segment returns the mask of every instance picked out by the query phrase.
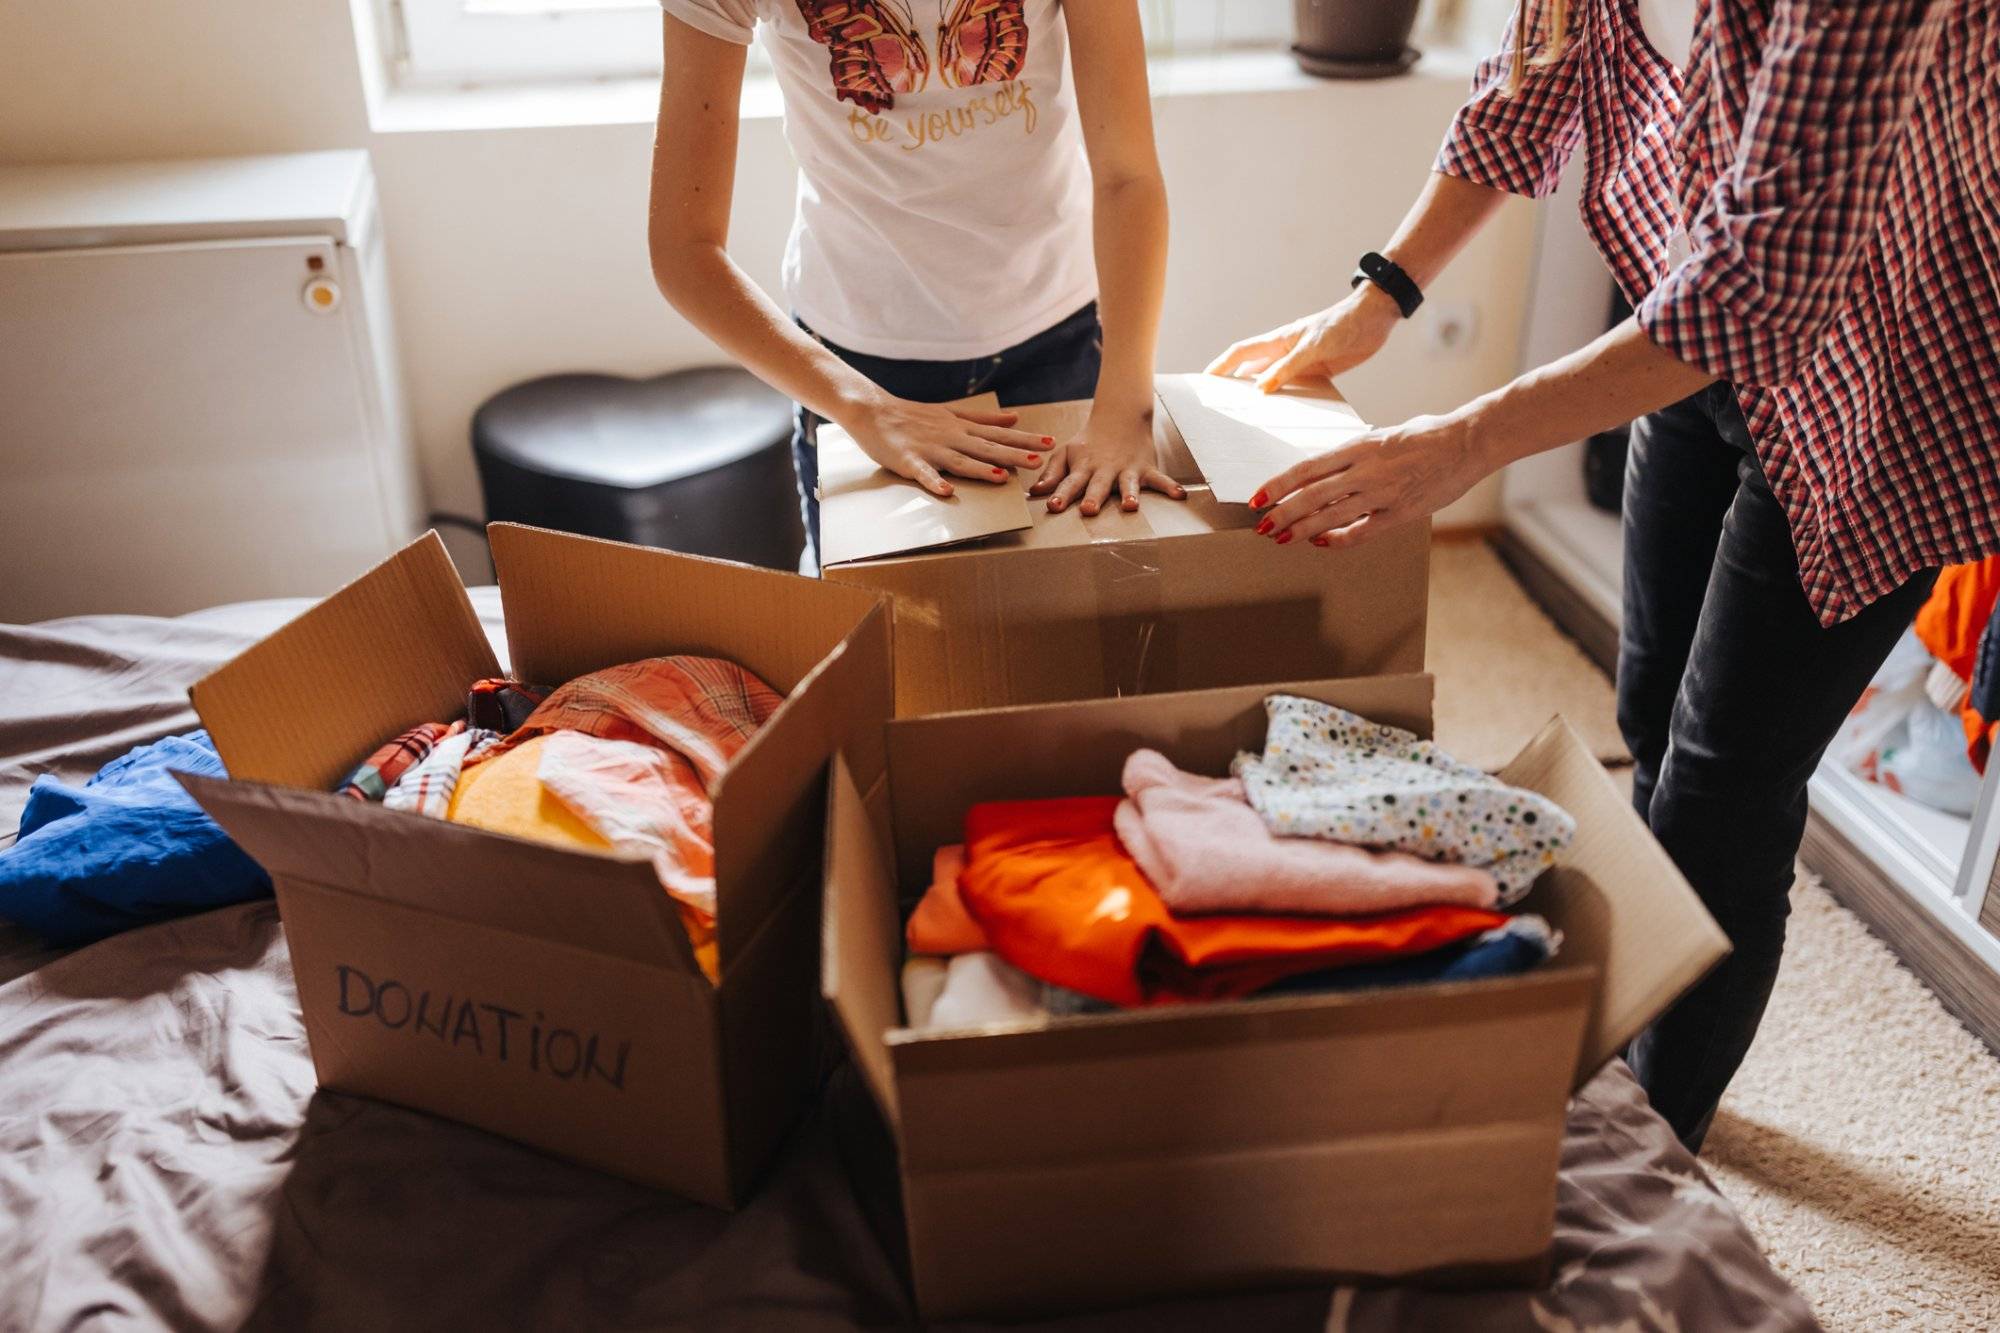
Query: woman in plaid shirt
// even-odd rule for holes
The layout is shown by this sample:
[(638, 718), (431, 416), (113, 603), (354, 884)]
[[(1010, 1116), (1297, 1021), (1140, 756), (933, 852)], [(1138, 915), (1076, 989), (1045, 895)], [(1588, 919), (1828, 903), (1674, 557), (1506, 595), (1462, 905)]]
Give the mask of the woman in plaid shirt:
[(1504, 464), (1635, 418), (1624, 499), (1625, 580), (1618, 690), (1620, 722), (1636, 761), (1634, 803), (1734, 942), (1734, 952), (1627, 1053), (1655, 1105), (1695, 1148), (1753, 1037), (1776, 976), (1810, 776), (1839, 724), (1926, 595), (1938, 567), (2000, 552), (2000, 75), (2000, 7), (1977, 0), (1682, 0), (1677, 21), (1652, 0), (1523, 0), (1500, 54), (1482, 64), (1416, 205), (1338, 305), (1232, 347), (1210, 369), (1257, 376), (1268, 390), (1300, 377), (1338, 374), (1369, 358), (1506, 194), (1548, 195), (1580, 138), (1587, 146), (1583, 217), (1636, 314), (1595, 342), (1452, 412), (1373, 432), (1272, 479), (1259, 503), (1274, 501), (1263, 529), (1278, 543), (1346, 544), (1434, 511)]

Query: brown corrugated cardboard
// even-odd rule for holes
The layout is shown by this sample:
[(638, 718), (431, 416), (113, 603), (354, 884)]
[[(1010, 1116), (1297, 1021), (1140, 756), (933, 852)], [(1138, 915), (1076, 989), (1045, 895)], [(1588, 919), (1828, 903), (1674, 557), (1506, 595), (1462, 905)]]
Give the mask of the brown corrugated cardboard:
[[(1040, 503), (1029, 506), (1032, 526), (943, 549), (826, 566), (825, 579), (888, 594), (896, 611), (897, 712), (905, 717), (963, 709), (1216, 687), (1280, 679), (1309, 679), (1418, 671), (1423, 663), (1429, 548), (1428, 524), (1407, 524), (1352, 550), (1330, 550), (1299, 542), (1280, 547), (1255, 533), (1256, 513), (1192, 483), (1183, 503), (1148, 493), (1136, 514), (1112, 508), (1088, 520), (1074, 509), (1051, 516)], [(1089, 405), (1070, 403), (1020, 408), (1021, 426), (1062, 438), (1080, 428)], [(1168, 472), (1189, 483), (1200, 476), (1170, 414), (1156, 412), (1156, 437)], [(823, 531), (849, 521), (838, 504), (822, 504)]]
[[(838, 564), (931, 547), (943, 546), (1029, 527), (1031, 520), (1025, 486), (1034, 474), (1012, 474), (999, 484), (953, 478), (953, 496), (937, 497), (877, 466), (839, 425), (824, 422), (817, 431), (818, 485), (823, 511), (834, 512), (837, 521), (821, 524), (820, 557), (825, 564)], [(953, 405), (997, 410), (998, 396), (988, 394)]]
[(735, 659), (787, 695), (785, 703), (724, 773), (714, 792), (720, 982), (712, 986), (697, 968), (681, 918), (648, 863), (545, 846), (335, 796), (326, 790), (386, 737), (416, 722), (460, 716), (469, 682), (499, 669), (435, 534), (427, 536), (196, 685), (192, 697), (233, 778), (187, 782), (204, 807), (273, 875), (320, 1084), (434, 1112), (716, 1205), (740, 1201), (811, 1089), (818, 859), (827, 757), (851, 740), (850, 764), (879, 775), (892, 690), (887, 611), (873, 595), (761, 570), (502, 524), (490, 530), (516, 675), (546, 684), (643, 657), (689, 652)]
[(926, 885), (932, 848), (960, 837), (965, 809), (981, 800), (1114, 792), (1128, 752), (1153, 745), (1189, 771), (1223, 772), (1236, 751), (1261, 744), (1266, 693), (1288, 689), (1428, 734), (1431, 684), (1426, 676), (1229, 689), (934, 717), (891, 723), (885, 780), (869, 785), (836, 764), (829, 821), (823, 986), (897, 1139), (914, 1279), (926, 1315), (1017, 1314), (1338, 1276), (1522, 1279), (1538, 1274), (1552, 1231), (1556, 1171), (1568, 1092), (1725, 951), (1720, 934), (1576, 737), (1558, 721), (1526, 750), (1509, 776), (1568, 805), (1584, 829), (1564, 868), (1538, 886), (1534, 903), (1569, 936), (1555, 962), (1517, 978), (1358, 994), (1288, 997), (1057, 1019), (990, 1030), (909, 1032), (898, 1027), (902, 907)]

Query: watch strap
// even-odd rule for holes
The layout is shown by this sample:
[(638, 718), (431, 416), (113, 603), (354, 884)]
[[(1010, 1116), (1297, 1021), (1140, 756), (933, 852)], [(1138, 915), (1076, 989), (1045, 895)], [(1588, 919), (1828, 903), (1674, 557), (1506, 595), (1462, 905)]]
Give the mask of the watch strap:
[(1361, 256), (1350, 286), (1358, 286), (1364, 281), (1371, 282), (1390, 296), (1396, 303), (1403, 318), (1409, 318), (1423, 302), (1423, 292), (1399, 265), (1379, 253), (1371, 251)]

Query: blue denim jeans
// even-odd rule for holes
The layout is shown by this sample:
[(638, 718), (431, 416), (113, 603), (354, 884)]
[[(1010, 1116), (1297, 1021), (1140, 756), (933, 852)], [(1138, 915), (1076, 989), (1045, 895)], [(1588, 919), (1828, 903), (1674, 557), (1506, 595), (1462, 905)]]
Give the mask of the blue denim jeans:
[(1698, 1150), (1726, 1087), (1752, 1044), (1779, 968), (1797, 854), (1807, 819), (1807, 783), (1839, 726), (1929, 592), (1936, 572), (1921, 572), (1837, 626), (1822, 627), (1805, 598), (1787, 518), (1765, 480), (1730, 385), (1722, 382), (1634, 423), (1627, 461), (1623, 519), (1625, 550), (1623, 621), (1617, 679), (1618, 720), (1635, 762), (1634, 805), (1728, 937), (1734, 951), (1635, 1041), (1626, 1056), (1653, 1104), (1689, 1148)]
[[(949, 402), (993, 391), (1003, 407), (1088, 399), (1094, 394), (1101, 361), (1102, 335), (1094, 302), (1054, 326), (994, 355), (959, 361), (902, 360), (872, 356), (845, 349), (813, 333), (815, 339), (888, 393), (911, 402)], [(817, 430), (822, 419), (801, 406), (796, 409), (792, 454), (799, 487), (807, 544), (801, 573), (816, 573), (819, 529)]]

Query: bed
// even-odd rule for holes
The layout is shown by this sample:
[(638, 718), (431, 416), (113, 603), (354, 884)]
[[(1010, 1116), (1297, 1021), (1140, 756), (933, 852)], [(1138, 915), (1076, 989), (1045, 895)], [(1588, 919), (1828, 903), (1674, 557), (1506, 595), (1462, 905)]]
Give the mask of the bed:
[[(901, 1273), (892, 1157), (859, 1082), (839, 1069), (751, 1203), (733, 1215), (707, 1210), (409, 1110), (316, 1090), (276, 908), (264, 901), (181, 919), (60, 955), (0, 925), (0, 1329), (318, 1327), (837, 1329), (915, 1324)], [(1317, 1288), (1187, 1301), (1051, 1320), (1045, 1329), (1502, 1330), (1718, 1330), (1815, 1328), (1805, 1302), (1770, 1267), (1743, 1223), (1614, 1063), (1577, 1096), (1569, 1118), (1550, 1280), (1538, 1290), (1434, 1291), (1415, 1287)], [(185, 687), (305, 605), (267, 601), (171, 619), (103, 616), (0, 629), (0, 829), (13, 830), (29, 782), (44, 771), (80, 780), (133, 745), (195, 726)], [(490, 635), (499, 636), (498, 593), (481, 588), (473, 598)]]

